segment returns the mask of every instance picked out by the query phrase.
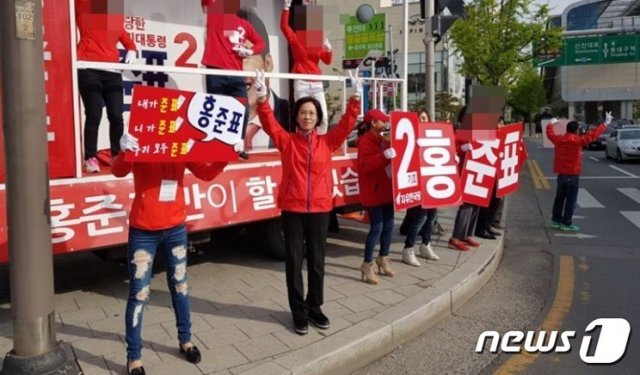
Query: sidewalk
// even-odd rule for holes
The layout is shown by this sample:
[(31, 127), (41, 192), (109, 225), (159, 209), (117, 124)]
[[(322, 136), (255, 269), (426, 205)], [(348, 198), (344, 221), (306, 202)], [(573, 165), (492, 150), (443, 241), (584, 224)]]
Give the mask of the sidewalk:
[[(402, 217), (397, 215), (391, 254), (397, 275), (392, 278), (382, 277), (379, 285), (370, 285), (360, 281), (360, 267), (368, 224), (341, 219), (341, 233), (330, 233), (327, 250), (324, 311), (331, 321), (331, 329), (323, 331), (310, 326), (309, 334), (301, 337), (294, 333), (287, 301), (283, 263), (243, 251), (211, 251), (203, 255), (192, 254), (188, 270), (192, 308), (193, 340), (203, 353), (202, 362), (196, 366), (187, 363), (179, 353), (173, 313), (162, 265), (155, 265), (150, 300), (143, 321), (143, 360), (147, 374), (346, 374), (386, 354), (402, 343), (415, 337), (457, 309), (482, 287), (494, 273), (502, 256), (502, 237), (494, 241), (485, 240), (479, 249), (463, 252), (446, 248), (456, 210), (440, 211), (439, 220), (448, 231), (441, 238), (434, 236), (435, 251), (442, 257), (438, 262), (421, 259), (422, 267), (411, 267), (400, 262), (404, 237), (397, 233)], [(126, 269), (113, 264), (107, 265), (93, 256), (68, 266), (56, 264), (57, 290), (65, 290), (65, 284), (57, 280), (67, 278), (69, 285), (89, 285), (82, 288), (72, 287), (68, 292), (56, 292), (57, 338), (69, 343), (80, 366), (87, 375), (125, 374), (124, 311), (127, 293)], [(12, 349), (10, 306), (6, 301), (0, 305), (0, 354)]]

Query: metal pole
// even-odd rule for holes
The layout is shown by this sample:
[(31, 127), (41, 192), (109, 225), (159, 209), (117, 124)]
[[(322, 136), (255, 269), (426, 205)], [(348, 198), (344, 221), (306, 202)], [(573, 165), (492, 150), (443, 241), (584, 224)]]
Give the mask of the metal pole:
[(409, 41), (408, 37), (409, 31), (408, 21), (409, 17), (409, 0), (404, 0), (404, 6), (403, 25), (404, 29), (403, 36), (403, 75), (404, 81), (402, 87), (402, 110), (407, 112), (408, 108), (408, 59)]
[(65, 351), (55, 338), (55, 321), (50, 217), (45, 106), (42, 6), (42, 0), (8, 0), (0, 2), (0, 35), (4, 121), (7, 220), (10, 267), (10, 285), (14, 348), (4, 358), (2, 374), (66, 374), (71, 372)]
[(378, 108), (377, 103), (377, 94), (376, 73), (376, 66), (377, 58), (373, 60), (371, 70), (371, 74), (372, 80), (370, 84), (370, 87), (369, 92), (372, 93), (371, 96), (372, 97), (373, 105), (369, 108)]
[[(390, 55), (389, 60), (390, 58), (391, 72), (391, 78), (395, 78), (394, 74), (395, 60), (394, 56), (393, 35), (393, 30), (392, 25), (389, 25), (389, 37)], [(396, 108), (396, 84), (395, 82), (391, 82), (392, 86), (392, 99), (393, 104), (392, 106), (394, 111)], [(391, 108), (387, 109), (391, 111)]]
[(432, 20), (434, 13), (434, 1), (427, 1), (425, 11), (425, 37), (424, 41), (425, 45), (425, 103), (427, 112), (431, 121), (435, 121), (436, 118), (435, 113), (435, 90), (434, 83), (435, 63), (434, 40), (431, 33), (432, 27)]

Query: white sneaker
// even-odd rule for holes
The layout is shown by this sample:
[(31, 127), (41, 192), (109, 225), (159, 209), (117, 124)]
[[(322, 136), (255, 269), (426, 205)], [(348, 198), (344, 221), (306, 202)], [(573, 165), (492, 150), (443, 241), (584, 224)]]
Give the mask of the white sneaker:
[(425, 258), (431, 260), (440, 260), (439, 256), (435, 253), (430, 243), (425, 245), (423, 242), (420, 247), (420, 255)]
[(89, 173), (99, 173), (100, 171), (99, 163), (97, 159), (98, 158), (92, 157), (85, 161), (83, 166), (84, 172)]
[(404, 248), (403, 251), (403, 262), (409, 265), (418, 267), (422, 265), (421, 264), (417, 259), (415, 255), (413, 247), (409, 247), (411, 248)]

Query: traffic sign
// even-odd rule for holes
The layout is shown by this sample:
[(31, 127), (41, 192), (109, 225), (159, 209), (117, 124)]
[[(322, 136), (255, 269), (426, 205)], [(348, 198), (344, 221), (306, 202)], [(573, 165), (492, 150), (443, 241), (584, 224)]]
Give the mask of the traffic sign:
[(349, 17), (349, 21), (345, 25), (345, 47), (344, 60), (364, 58), (370, 50), (377, 50), (386, 51), (385, 46), (385, 32), (386, 28), (385, 21), (385, 13), (379, 13), (374, 16), (371, 21), (365, 24), (358, 21), (356, 17)]
[(635, 62), (640, 62), (640, 34), (634, 34), (630, 35), (614, 35), (587, 37), (582, 37), (564, 38), (562, 52), (558, 55), (546, 54), (542, 51), (537, 52), (534, 58), (534, 65), (541, 67), (576, 65), (609, 64)]

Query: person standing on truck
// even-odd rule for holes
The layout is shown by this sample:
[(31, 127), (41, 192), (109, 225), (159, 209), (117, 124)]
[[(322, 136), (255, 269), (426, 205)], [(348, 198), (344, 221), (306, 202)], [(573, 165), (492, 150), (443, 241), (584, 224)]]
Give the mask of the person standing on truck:
[[(121, 71), (116, 70), (78, 69), (78, 85), (83, 104), (85, 108), (84, 141), (84, 159), (83, 170), (87, 173), (99, 173), (100, 169), (97, 157), (98, 131), (102, 116), (103, 105), (105, 106), (110, 126), (109, 130), (110, 140), (111, 158), (115, 157), (119, 151), (119, 140), (123, 133), (123, 84)], [(80, 39), (77, 46), (77, 59), (84, 61), (109, 62), (116, 63), (120, 61), (120, 54), (116, 46), (119, 41), (127, 50), (123, 63), (133, 64), (136, 60), (136, 45), (123, 29), (124, 17), (121, 8), (119, 13), (114, 13), (114, 7), (109, 7), (112, 2), (96, 0), (75, 0), (76, 23), (80, 34)]]
[[(329, 319), (322, 313), (326, 239), (329, 224), (330, 212), (333, 208), (331, 166), (331, 154), (341, 147), (352, 130), (360, 110), (360, 100), (363, 81), (356, 76), (351, 76), (355, 92), (349, 101), (346, 112), (342, 117), (338, 125), (324, 135), (317, 134), (316, 129), (322, 122), (323, 113), (319, 102), (311, 97), (303, 97), (294, 103), (293, 120), (297, 125), (297, 132), (293, 133), (287, 132), (277, 121), (267, 99), (267, 88), (263, 71), (257, 70), (253, 86), (258, 96), (258, 115), (264, 131), (268, 134), (281, 154), (282, 170), (282, 179), (279, 185), (278, 206), (282, 211), (281, 216), (285, 239), (286, 280), (289, 304), (293, 317), (294, 331), (300, 335), (308, 334), (308, 321), (321, 329), (328, 329), (330, 325)], [(308, 273), (308, 292), (305, 299), (302, 275), (302, 265), (306, 254)]]
[[(321, 44), (323, 34), (322, 21), (322, 7), (309, 5), (296, 7), (296, 16), (294, 22), (295, 32), (289, 25), (291, 0), (284, 0), (284, 6), (281, 16), (281, 30), (289, 45), (293, 58), (293, 65), (290, 73), (318, 75), (322, 74), (319, 64), (320, 60), (327, 65), (331, 64), (333, 57), (332, 47), (327, 37)], [(321, 125), (316, 131), (319, 135), (326, 134), (328, 127), (328, 114), (323, 82), (295, 79), (293, 85), (295, 101), (303, 97), (313, 97), (320, 103), (323, 115)]]
[(370, 228), (365, 244), (363, 263), (360, 268), (362, 280), (370, 284), (377, 284), (379, 280), (375, 272), (373, 258), (376, 245), (380, 242), (380, 251), (376, 261), (379, 273), (392, 278), (395, 274), (390, 263), (389, 254), (394, 223), (394, 213), (391, 166), (390, 161), (397, 156), (395, 149), (391, 147), (389, 141), (382, 136), (382, 132), (386, 130), (389, 117), (378, 109), (372, 109), (366, 112), (363, 122), (359, 126), (359, 137), (357, 141), (357, 161), (358, 179), (361, 203), (368, 213)]
[[(115, 157), (112, 168), (113, 176), (123, 177), (132, 172), (133, 176), (135, 195), (129, 216), (128, 255), (129, 289), (125, 315), (128, 375), (145, 375), (141, 357), (142, 343), (141, 333), (144, 307), (148, 300), (154, 259), (159, 249), (165, 259), (167, 267), (167, 281), (175, 316), (180, 351), (190, 363), (199, 363), (201, 359), (200, 350), (191, 342), (191, 327), (187, 277), (187, 232), (183, 180), (186, 168), (198, 178), (209, 182), (222, 172), (228, 162), (204, 163), (132, 163), (125, 161), (124, 151), (128, 150), (135, 151), (139, 148), (137, 139), (128, 133), (124, 133), (120, 142), (121, 152)], [(234, 149), (241, 149), (241, 141)]]
[[(264, 41), (248, 21), (239, 17), (237, 13), (240, 9), (240, 0), (201, 0), (202, 9), (207, 15), (206, 41), (202, 62), (207, 68), (242, 71), (244, 58), (261, 53), (265, 48)], [(220, 75), (206, 75), (206, 89), (208, 93), (226, 95), (241, 98), (245, 101), (245, 114), (242, 135), (245, 139), (248, 118), (247, 97), (247, 91), (244, 77), (240, 77)], [(248, 159), (248, 155), (243, 149), (238, 153), (241, 158)]]

